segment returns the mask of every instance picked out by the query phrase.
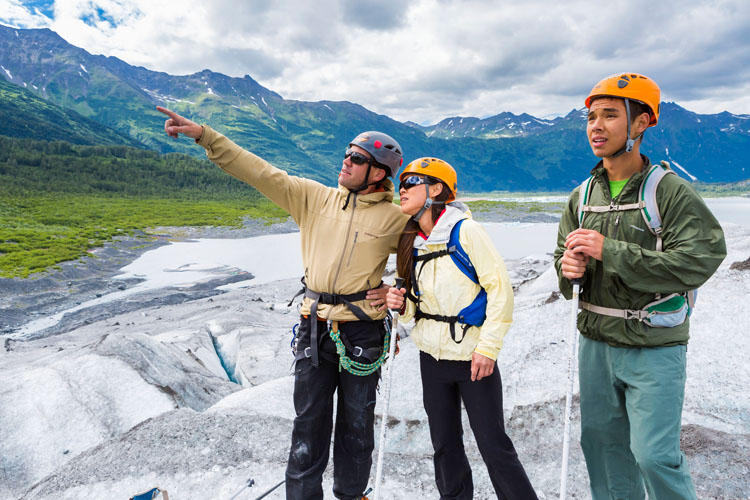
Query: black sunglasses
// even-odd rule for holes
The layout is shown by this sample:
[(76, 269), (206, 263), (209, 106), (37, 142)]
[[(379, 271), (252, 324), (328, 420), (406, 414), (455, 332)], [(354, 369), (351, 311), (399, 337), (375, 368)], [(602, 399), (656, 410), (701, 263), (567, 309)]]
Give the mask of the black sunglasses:
[(399, 186), (399, 191), (402, 189), (407, 190), (415, 186), (424, 184), (432, 185), (436, 183), (430, 178), (417, 175), (409, 175), (401, 180)]
[(347, 149), (344, 158), (349, 158), (351, 162), (356, 165), (362, 165), (367, 164), (371, 162), (371, 158), (350, 149)]

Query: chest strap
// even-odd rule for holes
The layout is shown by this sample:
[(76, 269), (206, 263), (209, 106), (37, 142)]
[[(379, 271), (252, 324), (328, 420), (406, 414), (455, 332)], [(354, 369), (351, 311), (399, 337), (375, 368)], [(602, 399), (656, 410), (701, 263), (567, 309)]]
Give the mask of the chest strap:
[(615, 212), (631, 210), (639, 210), (643, 209), (646, 205), (644, 201), (639, 201), (641, 202), (626, 204), (616, 204), (612, 203), (609, 205), (594, 206), (585, 204), (581, 207), (582, 212), (596, 212), (598, 213)]

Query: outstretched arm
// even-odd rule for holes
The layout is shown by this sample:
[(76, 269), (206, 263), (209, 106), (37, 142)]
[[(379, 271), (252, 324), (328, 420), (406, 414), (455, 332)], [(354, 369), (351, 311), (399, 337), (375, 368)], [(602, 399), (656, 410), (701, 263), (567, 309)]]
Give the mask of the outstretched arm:
[(164, 128), (166, 133), (171, 137), (177, 139), (181, 133), (195, 140), (199, 140), (203, 132), (203, 127), (200, 125), (188, 119), (183, 117), (172, 111), (157, 105), (156, 110), (170, 117), (165, 122)]

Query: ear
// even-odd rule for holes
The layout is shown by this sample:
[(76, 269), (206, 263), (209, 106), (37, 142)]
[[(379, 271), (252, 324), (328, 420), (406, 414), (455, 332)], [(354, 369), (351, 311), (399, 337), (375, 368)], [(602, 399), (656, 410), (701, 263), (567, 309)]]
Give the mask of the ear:
[(641, 113), (636, 119), (633, 128), (636, 136), (641, 134), (648, 128), (650, 121), (650, 115), (647, 113)]
[(379, 182), (385, 179), (386, 175), (386, 171), (380, 168), (373, 168), (371, 169), (370, 178), (370, 182)]

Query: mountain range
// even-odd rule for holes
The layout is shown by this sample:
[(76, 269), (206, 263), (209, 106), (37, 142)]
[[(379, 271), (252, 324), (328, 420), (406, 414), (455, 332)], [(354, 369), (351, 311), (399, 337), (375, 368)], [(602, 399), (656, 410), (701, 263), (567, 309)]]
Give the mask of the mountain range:
[[(334, 184), (346, 144), (362, 130), (379, 130), (393, 135), (404, 148), (406, 161), (422, 156), (438, 156), (450, 162), (459, 171), (460, 191), (513, 190), (568, 190), (578, 184), (596, 163), (585, 138), (585, 109), (573, 110), (565, 116), (549, 119), (503, 112), (486, 118), (450, 117), (430, 126), (399, 122), (347, 101), (310, 102), (289, 100), (259, 84), (247, 74), (241, 79), (206, 70), (190, 75), (177, 76), (133, 66), (117, 58), (94, 55), (72, 45), (48, 29), (18, 29), (0, 26), (0, 116), (3, 121), (2, 135), (43, 139), (62, 139), (83, 144), (125, 144), (165, 152), (180, 152), (201, 156), (203, 151), (186, 141), (173, 141), (163, 133), (164, 116), (154, 110), (156, 105), (166, 106), (196, 121), (210, 125), (244, 147), (292, 173)], [(750, 116), (727, 113), (700, 115), (687, 110), (674, 103), (665, 102), (662, 106), (659, 126), (647, 131), (642, 151), (654, 160), (671, 160), (684, 177), (705, 182), (733, 182), (749, 178), (746, 156), (750, 148)]]

